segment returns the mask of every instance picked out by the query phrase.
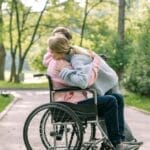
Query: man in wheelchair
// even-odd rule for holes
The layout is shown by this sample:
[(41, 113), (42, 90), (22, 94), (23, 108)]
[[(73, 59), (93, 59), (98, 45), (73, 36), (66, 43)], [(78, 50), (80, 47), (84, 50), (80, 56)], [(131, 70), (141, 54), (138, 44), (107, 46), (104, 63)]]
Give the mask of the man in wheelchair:
[[(56, 35), (49, 38), (49, 49), (48, 53), (44, 57), (44, 61), (43, 59), (44, 64), (48, 67), (48, 74), (52, 77), (54, 87), (57, 88), (72, 86), (79, 87), (83, 89), (90, 87), (96, 89), (97, 95), (98, 113), (104, 117), (106, 125), (108, 136), (111, 142), (116, 150), (122, 150), (137, 149), (139, 145), (135, 143), (124, 142), (126, 137), (124, 135), (124, 101), (122, 96), (120, 93), (118, 86), (118, 77), (114, 70), (99, 56), (95, 53), (91, 51), (89, 52), (81, 47), (70, 46), (69, 42), (64, 35), (62, 36), (60, 32)], [(61, 96), (57, 94), (55, 100), (59, 101), (59, 97), (63, 97), (65, 102), (80, 104), (93, 104), (94, 102), (93, 98), (87, 98), (87, 92), (68, 92), (66, 93), (61, 93)]]

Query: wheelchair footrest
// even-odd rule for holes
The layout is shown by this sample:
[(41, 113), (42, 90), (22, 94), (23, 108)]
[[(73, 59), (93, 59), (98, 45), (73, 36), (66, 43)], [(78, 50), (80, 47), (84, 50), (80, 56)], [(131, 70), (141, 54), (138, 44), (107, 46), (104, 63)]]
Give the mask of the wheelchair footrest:
[[(57, 131), (52, 131), (50, 132), (50, 136), (55, 136), (56, 138), (56, 140), (62, 140), (63, 135), (64, 131), (64, 129)], [(69, 132), (70, 130), (70, 128), (66, 128), (68, 129), (65, 131)]]

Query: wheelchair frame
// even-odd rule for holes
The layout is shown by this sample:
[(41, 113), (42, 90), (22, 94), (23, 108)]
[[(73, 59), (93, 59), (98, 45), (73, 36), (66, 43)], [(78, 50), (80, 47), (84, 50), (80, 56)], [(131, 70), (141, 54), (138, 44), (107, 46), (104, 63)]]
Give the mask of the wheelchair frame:
[[(49, 90), (50, 103), (39, 106), (30, 113), (25, 122), (23, 130), (23, 136), (25, 145), (27, 149), (28, 150), (33, 150), (35, 149), (32, 145), (30, 141), (29, 134), (29, 128), (33, 119), (40, 113), (44, 111), (39, 120), (40, 126), (39, 124), (38, 130), (40, 138), (41, 144), (43, 144), (44, 148), (48, 150), (66, 149), (69, 150), (89, 150), (89, 149), (93, 150), (97, 149), (104, 150), (115, 150), (114, 146), (112, 144), (108, 138), (107, 135), (99, 123), (101, 120), (98, 115), (97, 104), (97, 94), (95, 90), (90, 88), (82, 89), (76, 87), (72, 87), (59, 89), (54, 89), (51, 77), (46, 74), (37, 74), (33, 76), (37, 77), (46, 76), (48, 80)], [(89, 107), (93, 107), (92, 112), (89, 113), (85, 111), (79, 111), (78, 109), (79, 105), (77, 104), (68, 103), (60, 102), (54, 102), (54, 95), (55, 93), (66, 92), (70, 92), (78, 92), (87, 91), (91, 93), (92, 93), (94, 100), (94, 105)], [(91, 129), (91, 134), (88, 142), (83, 143), (83, 137), (85, 130), (85, 129), (90, 123)], [(102, 136), (101, 138), (97, 139), (95, 137), (96, 131), (96, 127), (98, 128)], [(62, 139), (64, 135), (65, 137), (65, 142), (64, 140), (65, 145), (61, 146), (57, 145), (58, 141), (60, 142)], [(50, 121), (51, 123), (52, 127), (48, 130), (51, 130), (47, 136), (47, 125), (48, 126), (50, 126)], [(51, 140), (48, 140), (50, 136), (53, 140), (53, 144), (54, 145), (50, 144)], [(73, 144), (73, 139), (75, 136), (75, 141)], [(87, 107), (83, 104), (79, 104), (84, 106), (85, 107)], [(69, 133), (70, 133), (69, 138), (67, 137)], [(31, 126), (31, 131), (33, 131), (32, 127)], [(70, 127), (73, 130), (70, 131)], [(100, 143), (101, 143), (100, 147), (98, 147)], [(90, 119), (88, 118), (90, 115)]]

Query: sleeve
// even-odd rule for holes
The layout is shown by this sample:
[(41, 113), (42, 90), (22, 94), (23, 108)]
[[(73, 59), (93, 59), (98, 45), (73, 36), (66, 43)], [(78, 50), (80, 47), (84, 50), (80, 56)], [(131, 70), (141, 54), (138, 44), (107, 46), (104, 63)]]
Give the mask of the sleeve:
[(88, 75), (81, 70), (65, 68), (59, 73), (59, 75), (68, 85), (83, 88), (81, 89), (85, 89), (88, 85)]
[[(87, 86), (92, 85), (97, 77), (98, 72), (99, 68), (99, 60), (98, 58), (94, 58), (94, 60), (90, 63), (86, 65), (85, 65), (83, 61), (77, 60), (72, 63), (73, 65), (73, 69), (70, 69), (66, 68), (62, 69), (59, 75), (66, 83), (72, 86), (74, 86), (78, 87), (83, 88), (83, 89), (89, 87)], [(92, 78), (92, 82), (91, 80)]]
[(48, 67), (50, 61), (53, 59), (51, 54), (52, 53), (48, 52), (44, 55), (43, 60), (43, 65), (46, 67)]
[(90, 64), (92, 65), (91, 70), (89, 74), (88, 86), (89, 86), (93, 85), (97, 78), (99, 70), (100, 70), (100, 58), (97, 54), (94, 58), (93, 62)]
[(118, 84), (111, 89), (113, 93), (121, 94), (121, 91), (119, 85)]

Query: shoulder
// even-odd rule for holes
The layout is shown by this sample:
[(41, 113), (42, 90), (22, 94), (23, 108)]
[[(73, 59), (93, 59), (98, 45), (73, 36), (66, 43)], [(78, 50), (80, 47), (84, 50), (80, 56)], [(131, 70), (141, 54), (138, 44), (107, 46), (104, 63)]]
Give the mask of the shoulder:
[(44, 54), (43, 59), (43, 63), (46, 67), (53, 59), (52, 56), (50, 52), (48, 52)]
[(88, 49), (75, 45), (71, 46), (75, 49), (80, 50), (86, 50)]
[(91, 59), (89, 56), (82, 54), (74, 54), (73, 56), (72, 54), (71, 60), (74, 60), (79, 61), (77, 60), (86, 61), (92, 61), (92, 57)]

